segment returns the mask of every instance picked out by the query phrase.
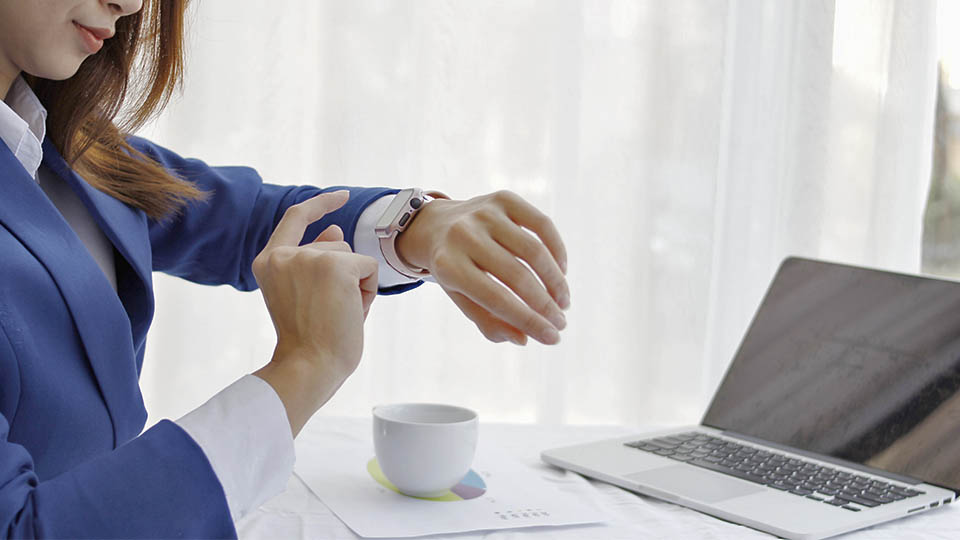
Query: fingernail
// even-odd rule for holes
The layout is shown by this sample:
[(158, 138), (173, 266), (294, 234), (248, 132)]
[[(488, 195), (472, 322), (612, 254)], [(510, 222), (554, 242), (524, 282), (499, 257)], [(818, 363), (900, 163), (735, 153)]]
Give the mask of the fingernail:
[(565, 310), (570, 307), (570, 296), (568, 292), (564, 292), (559, 295), (558, 304), (560, 308)]
[(541, 341), (546, 344), (554, 344), (559, 343), (560, 339), (559, 332), (553, 327), (549, 327), (541, 333)]
[(560, 266), (561, 266), (562, 273), (565, 275), (567, 274), (568, 266), (567, 261), (565, 260), (563, 261), (562, 262)]
[(566, 326), (567, 322), (565, 317), (561, 311), (555, 311), (550, 315), (549, 319), (552, 324), (559, 330), (563, 330)]
[(510, 339), (510, 341), (519, 346), (525, 346), (526, 344), (526, 340), (524, 339), (512, 336), (508, 339)]

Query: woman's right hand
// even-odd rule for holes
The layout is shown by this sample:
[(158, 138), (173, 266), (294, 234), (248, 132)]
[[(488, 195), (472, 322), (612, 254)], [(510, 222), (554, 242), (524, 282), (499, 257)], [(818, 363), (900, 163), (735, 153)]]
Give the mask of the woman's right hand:
[(320, 195), (288, 208), (265, 247), (253, 261), (253, 270), (277, 333), (277, 345), (271, 362), (254, 373), (272, 386), (284, 404), (294, 437), (318, 408), (329, 399), (355, 369), (361, 358), (363, 342), (363, 323), (378, 288), (377, 261), (373, 258), (353, 253), (343, 238), (342, 230), (335, 225), (328, 228), (312, 243), (299, 246), (307, 226), (347, 203), (349, 192), (339, 191)]

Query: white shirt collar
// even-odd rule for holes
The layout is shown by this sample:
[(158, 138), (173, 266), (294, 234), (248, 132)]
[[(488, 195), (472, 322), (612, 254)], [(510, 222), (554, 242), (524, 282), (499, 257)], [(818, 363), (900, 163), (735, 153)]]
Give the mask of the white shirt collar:
[(42, 160), (42, 142), (45, 136), (47, 112), (35, 94), (22, 77), (17, 77), (11, 86), (5, 101), (0, 99), (0, 140), (7, 145), (14, 155), (32, 177), (36, 180), (38, 170)]

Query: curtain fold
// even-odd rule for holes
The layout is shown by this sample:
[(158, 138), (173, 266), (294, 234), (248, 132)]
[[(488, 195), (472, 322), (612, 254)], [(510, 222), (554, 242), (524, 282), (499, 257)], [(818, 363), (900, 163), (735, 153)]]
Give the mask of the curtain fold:
[[(434, 284), (374, 303), (367, 325), (362, 365), (320, 414), (366, 415), (375, 403), (409, 400), (451, 402), (475, 408), (485, 420), (556, 423), (695, 423), (729, 362), (781, 258), (793, 254), (908, 271), (918, 270), (923, 205), (929, 176), (935, 92), (935, 4), (931, 1), (677, 1), (589, 0), (279, 2), (268, 9), (260, 2), (209, 0), (195, 4), (185, 94), (144, 134), (184, 154), (219, 164), (252, 164), (271, 183), (424, 186), (462, 198), (504, 188), (517, 192), (553, 217), (568, 244), (572, 305), (559, 347), (490, 345)], [(258, 295), (201, 287), (157, 275), (157, 312), (141, 382), (152, 420), (178, 416), (270, 358), (274, 333)]]

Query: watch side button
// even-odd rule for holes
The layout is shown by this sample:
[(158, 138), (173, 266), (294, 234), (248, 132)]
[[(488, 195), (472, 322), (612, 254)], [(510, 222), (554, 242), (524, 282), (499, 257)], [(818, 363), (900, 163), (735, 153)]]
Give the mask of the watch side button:
[(414, 209), (419, 209), (422, 204), (422, 200), (418, 198), (414, 198), (409, 201), (410, 206)]
[(410, 217), (410, 213), (404, 213), (404, 214), (399, 220), (398, 225), (401, 227), (405, 226), (408, 221), (409, 221)]

